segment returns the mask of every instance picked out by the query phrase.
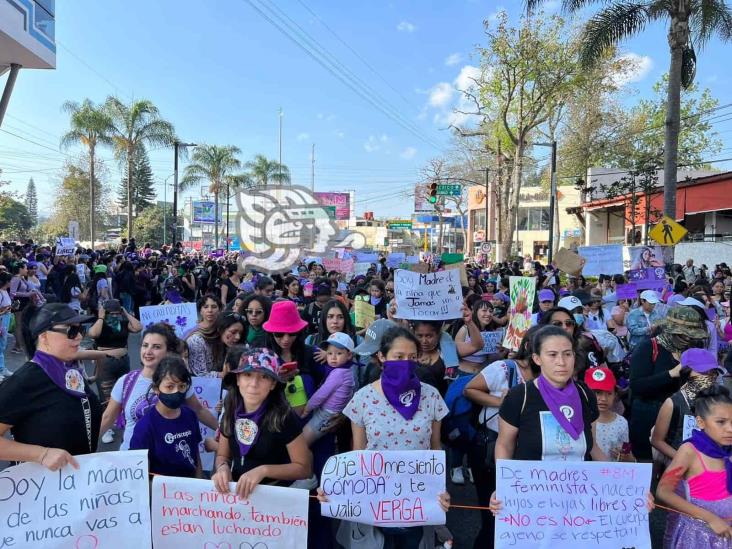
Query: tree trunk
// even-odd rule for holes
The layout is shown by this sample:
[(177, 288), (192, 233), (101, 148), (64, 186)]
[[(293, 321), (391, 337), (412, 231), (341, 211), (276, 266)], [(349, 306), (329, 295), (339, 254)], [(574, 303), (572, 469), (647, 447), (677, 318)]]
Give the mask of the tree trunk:
[(683, 48), (687, 45), (689, 34), (688, 23), (685, 12), (682, 19), (677, 15), (672, 18), (671, 25), (668, 36), (671, 57), (667, 93), (664, 144), (664, 214), (676, 220), (677, 159), (678, 155), (678, 144), (680, 128), (680, 98)]
[(438, 220), (439, 226), (438, 239), (437, 254), (441, 255), (443, 247), (443, 212), (442, 208), (438, 208)]
[(508, 195), (505, 207), (506, 215), (503, 234), (500, 245), (503, 259), (506, 260), (510, 257), (511, 246), (513, 241), (513, 234), (517, 227), (516, 223), (519, 204), (519, 198), (522, 181), (522, 171), (524, 144), (524, 135), (519, 135), (519, 142), (516, 146), (510, 184), (508, 191)]
[(219, 213), (219, 196), (218, 185), (216, 188), (216, 192), (214, 192), (215, 212), (214, 227), (215, 225), (214, 238), (214, 249), (218, 249), (219, 233), (219, 225), (218, 221)]
[(127, 208), (128, 209), (127, 216), (128, 225), (127, 230), (127, 234), (128, 240), (133, 238), (133, 214), (132, 191), (132, 158), (134, 151), (134, 147), (128, 147), (127, 156), (127, 199), (128, 203)]
[(89, 147), (90, 165), (90, 191), (89, 189), (90, 197), (90, 233), (91, 249), (95, 250), (95, 189), (94, 185), (95, 171), (95, 150), (93, 145)]

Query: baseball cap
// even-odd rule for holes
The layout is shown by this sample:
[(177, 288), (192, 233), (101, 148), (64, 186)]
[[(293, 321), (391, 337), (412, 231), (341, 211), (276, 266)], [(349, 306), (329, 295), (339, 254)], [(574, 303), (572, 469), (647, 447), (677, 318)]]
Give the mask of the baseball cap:
[(320, 346), (323, 349), (327, 349), (328, 345), (332, 345), (340, 349), (343, 349), (352, 352), (354, 351), (354, 344), (352, 338), (346, 334), (342, 332), (335, 332), (329, 336), (327, 340), (321, 343)]
[(700, 301), (692, 297), (686, 297), (686, 298), (680, 301), (676, 302), (677, 305), (691, 306), (695, 306), (699, 307), (703, 309), (705, 308), (705, 305)]
[(99, 264), (101, 265), (96, 265), (94, 268), (94, 273), (107, 273), (107, 266), (103, 264)]
[(652, 304), (656, 304), (660, 302), (660, 299), (657, 292), (653, 290), (645, 290), (640, 294), (640, 298)]
[(227, 373), (223, 380), (224, 384), (230, 386), (235, 384), (236, 374), (251, 372), (263, 373), (278, 382), (283, 382), (280, 377), (281, 361), (274, 351), (267, 348), (249, 348), (242, 355), (237, 368)]
[(122, 309), (119, 300), (115, 299), (109, 299), (104, 302), (104, 308), (106, 312), (111, 313), (120, 313)]
[(45, 305), (38, 310), (30, 321), (29, 326), (31, 336), (35, 339), (37, 336), (58, 324), (63, 324), (70, 325), (88, 323), (94, 320), (95, 316), (80, 314), (65, 304), (61, 303), (53, 303)]
[(558, 303), (558, 307), (564, 308), (571, 311), (577, 308), (582, 307), (582, 303), (579, 298), (573, 295), (569, 295), (562, 298)]
[(397, 324), (390, 320), (386, 319), (379, 319), (372, 323), (367, 329), (365, 333), (363, 342), (353, 350), (354, 353), (362, 355), (372, 355), (379, 351), (379, 350), (383, 336), (389, 329), (397, 326)]
[(609, 368), (603, 367), (599, 367), (595, 368), (590, 368), (586, 370), (584, 380), (586, 385), (591, 389), (609, 392), (613, 392), (617, 383), (614, 373)]
[(694, 371), (698, 373), (707, 373), (715, 369), (717, 369), (723, 372), (722, 368), (719, 367), (715, 354), (705, 349), (697, 348), (690, 348), (681, 354), (680, 361), (682, 366), (691, 368)]
[(555, 298), (555, 295), (553, 291), (549, 289), (543, 289), (539, 291), (538, 296), (540, 302), (547, 301), (551, 301), (553, 302)]

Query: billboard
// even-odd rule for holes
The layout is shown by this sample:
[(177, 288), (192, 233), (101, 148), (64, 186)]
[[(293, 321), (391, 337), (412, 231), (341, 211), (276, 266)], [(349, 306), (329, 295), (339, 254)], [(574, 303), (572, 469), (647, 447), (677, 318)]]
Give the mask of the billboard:
[(425, 184), (415, 184), (415, 193), (414, 212), (418, 213), (423, 212), (434, 212), (434, 205), (429, 202), (429, 193), (428, 189), (429, 185)]
[(350, 197), (349, 193), (329, 192), (314, 192), (314, 194), (318, 203), (324, 206), (330, 206), (335, 207), (335, 220), (348, 220), (350, 217)]
[[(212, 201), (192, 201), (193, 215), (193, 222), (208, 223), (215, 223), (215, 203)], [(220, 209), (219, 214), (219, 222), (222, 222), (222, 212)]]

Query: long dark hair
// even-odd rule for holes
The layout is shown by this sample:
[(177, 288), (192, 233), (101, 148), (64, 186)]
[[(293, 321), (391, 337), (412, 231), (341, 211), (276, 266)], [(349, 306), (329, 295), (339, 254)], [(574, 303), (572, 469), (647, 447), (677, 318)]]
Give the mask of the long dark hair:
[(324, 305), (321, 313), (318, 328), (318, 333), (314, 335), (313, 344), (318, 344), (328, 339), (331, 334), (328, 332), (327, 325), (327, 315), (330, 309), (337, 308), (343, 314), (344, 320), (344, 327), (342, 332), (348, 334), (356, 344), (355, 329), (352, 324), (350, 315), (346, 306), (339, 300), (332, 299)]
[(485, 308), (490, 309), (492, 313), (494, 309), (492, 302), (482, 299), (475, 301), (472, 307), (472, 317), (473, 321), (478, 327), (480, 331), (494, 331), (500, 328), (494, 317), (491, 318), (491, 322), (486, 326), (488, 327), (483, 328), (479, 319), (478, 318), (478, 313), (481, 309)]
[[(557, 312), (562, 312), (568, 315), (570, 319), (574, 322), (574, 318), (572, 313), (566, 308), (557, 306), (550, 309), (544, 313), (539, 322), (539, 326), (549, 326), (553, 315)], [(577, 326), (575, 321), (575, 327), (573, 333), (573, 337), (576, 341), (582, 333), (581, 327)]]
[(411, 331), (401, 326), (397, 326), (392, 328), (391, 328), (385, 332), (382, 338), (379, 351), (385, 358), (388, 353), (397, 339), (402, 338), (406, 339), (414, 343), (418, 351), (420, 349), (420, 345), (419, 341)]
[[(308, 345), (305, 344), (306, 334), (305, 328), (296, 334), (297, 336), (291, 347), (291, 351), (293, 358), (297, 361), (300, 372), (306, 374), (311, 374), (310, 369), (310, 362), (307, 351)], [(271, 332), (267, 332), (266, 339), (266, 347), (272, 350), (282, 359), (282, 347), (277, 343), (276, 339)]]
[[(270, 432), (280, 432), (284, 425), (286, 419), (291, 412), (291, 408), (284, 391), (285, 384), (277, 382), (274, 388), (270, 393), (265, 402), (267, 408), (262, 421), (262, 426)], [(237, 384), (232, 387), (230, 386), (224, 401), (224, 411), (220, 425), (220, 430), (221, 434), (229, 439), (235, 437), (234, 426), (237, 410), (244, 409), (244, 403)]]
[(71, 291), (74, 287), (78, 287), (82, 291), (82, 285), (77, 273), (75, 271), (71, 271), (65, 278), (62, 290), (61, 301), (65, 303), (70, 303), (72, 298)]

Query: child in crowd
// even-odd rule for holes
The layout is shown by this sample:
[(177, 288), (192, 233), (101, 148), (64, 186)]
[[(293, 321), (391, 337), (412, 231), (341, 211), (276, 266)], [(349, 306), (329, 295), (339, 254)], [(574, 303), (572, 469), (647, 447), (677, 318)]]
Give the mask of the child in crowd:
[(633, 461), (629, 448), (629, 428), (627, 420), (621, 415), (612, 410), (617, 396), (616, 389), (617, 381), (611, 369), (604, 367), (586, 369), (584, 382), (596, 395), (599, 417), (593, 424), (596, 443), (608, 457), (614, 461)]
[(129, 449), (147, 449), (151, 473), (171, 476), (203, 478), (198, 447), (201, 440), (201, 435), (197, 416), (191, 409), (183, 405), (186, 399), (186, 392), (190, 389), (192, 381), (191, 375), (182, 359), (176, 356), (168, 356), (161, 361), (153, 376), (152, 384), (150, 388), (158, 397), (157, 401), (135, 425)]
[(352, 371), (352, 361), (354, 346), (352, 338), (343, 332), (335, 332), (320, 346), (327, 351), (327, 365), (333, 369), (321, 385), (310, 398), (305, 407), (303, 416), (308, 416), (312, 411), (312, 416), (303, 429), (303, 435), (309, 446), (325, 434), (325, 428), (333, 417), (340, 413), (353, 396), (355, 383)]
[[(670, 549), (694, 549), (702, 547), (709, 549), (729, 549), (732, 545), (732, 525), (728, 522), (732, 512), (732, 415), (732, 399), (729, 392), (724, 386), (714, 385), (699, 392), (694, 403), (696, 421), (698, 429), (693, 430), (691, 437), (681, 445), (659, 483), (657, 491), (657, 498), (679, 512), (668, 514), (674, 518), (668, 521), (662, 547)], [(679, 483), (683, 479), (688, 488), (679, 490)]]

